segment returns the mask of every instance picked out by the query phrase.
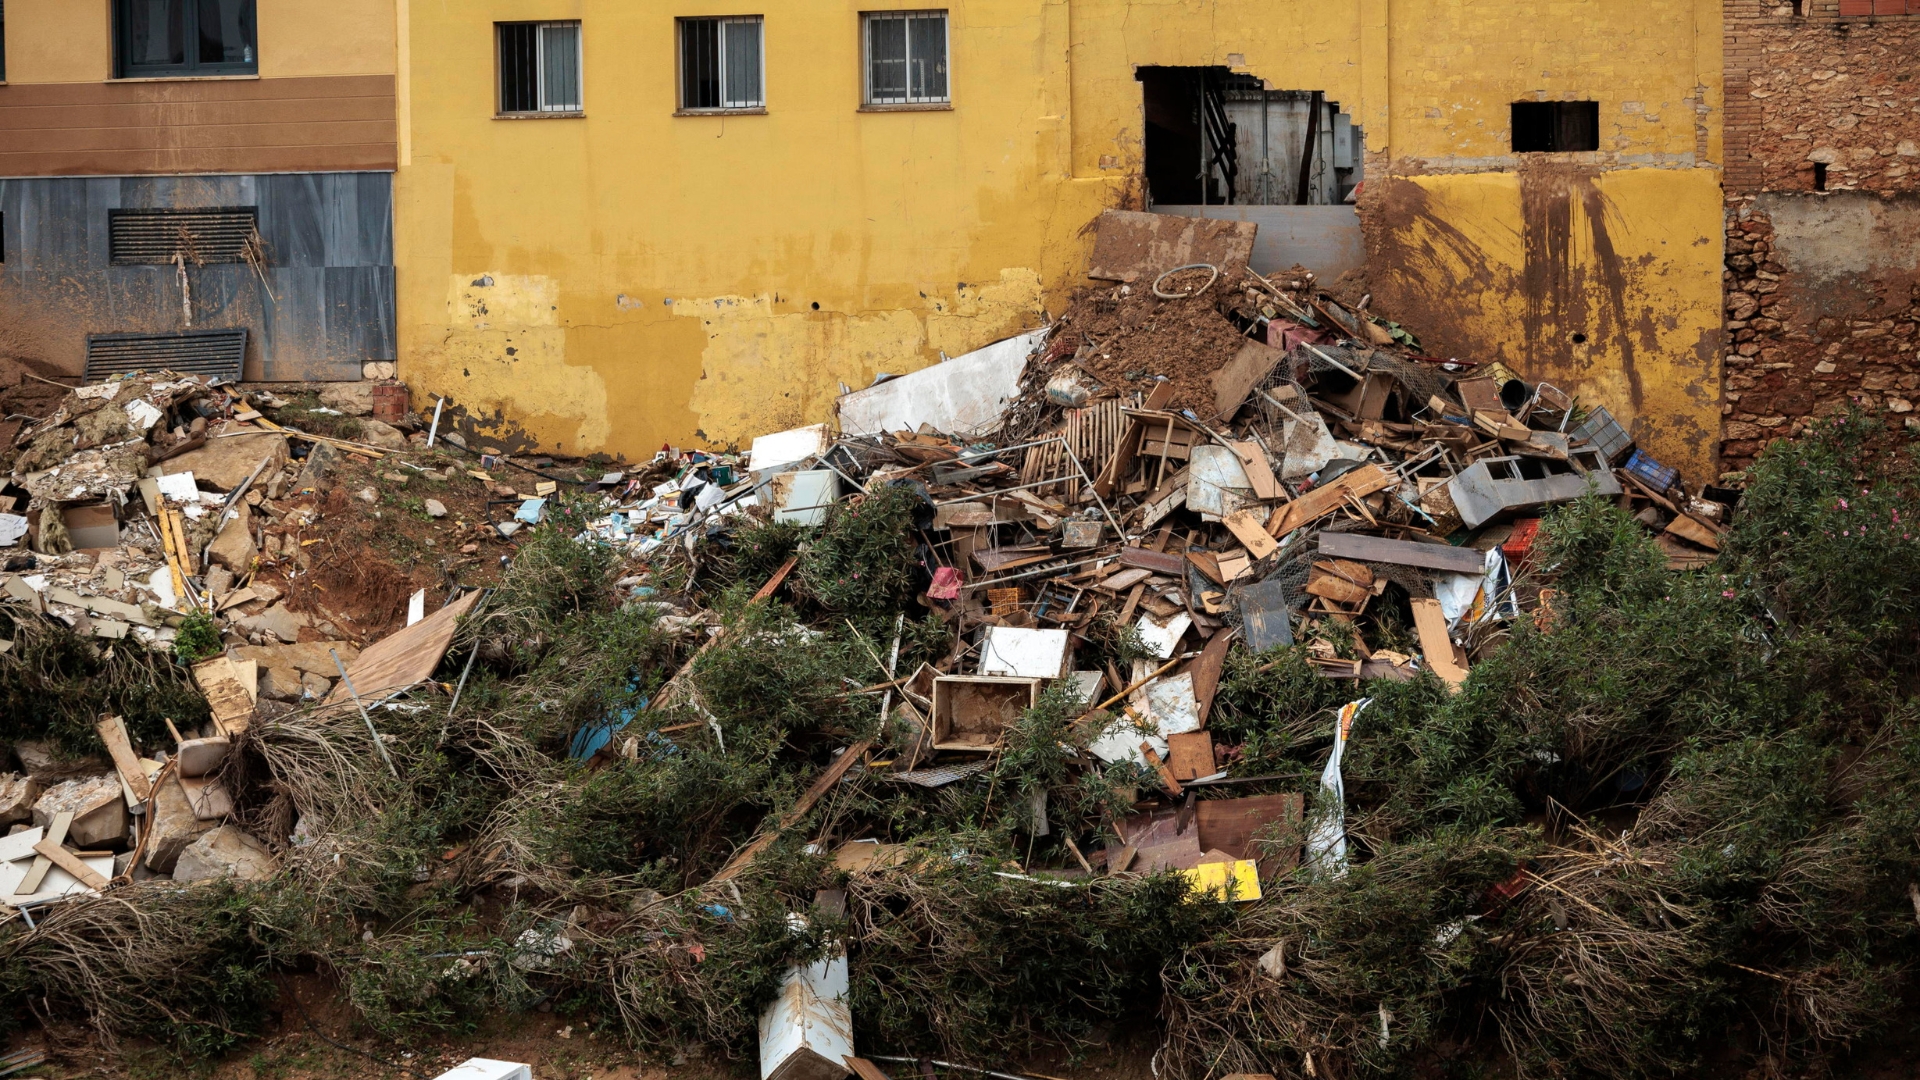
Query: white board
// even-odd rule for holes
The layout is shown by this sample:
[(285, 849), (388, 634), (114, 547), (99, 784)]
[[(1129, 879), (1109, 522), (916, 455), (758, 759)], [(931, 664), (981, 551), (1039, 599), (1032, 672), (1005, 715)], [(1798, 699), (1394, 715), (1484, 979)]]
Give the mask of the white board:
[(1011, 401), (1018, 396), (1021, 376), (1030, 355), (1044, 343), (1048, 330), (1041, 329), (1013, 337), (903, 376), (838, 398), (840, 431), (851, 436), (917, 430), (922, 423), (946, 434), (966, 436), (995, 427)]

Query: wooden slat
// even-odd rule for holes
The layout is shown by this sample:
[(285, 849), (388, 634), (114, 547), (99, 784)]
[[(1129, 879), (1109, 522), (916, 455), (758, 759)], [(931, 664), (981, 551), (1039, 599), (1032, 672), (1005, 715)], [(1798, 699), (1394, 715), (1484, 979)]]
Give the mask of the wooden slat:
[(1279, 537), (1332, 512), (1343, 504), (1347, 496), (1362, 497), (1391, 486), (1396, 478), (1373, 463), (1355, 469), (1277, 509), (1267, 523), (1267, 530), (1271, 536)]
[(88, 887), (97, 891), (106, 890), (109, 881), (90, 868), (74, 853), (44, 837), (34, 848), (35, 852), (63, 870)]
[(1484, 570), (1484, 555), (1476, 550), (1445, 545), (1396, 540), (1356, 533), (1321, 532), (1318, 538), (1318, 548), (1321, 554), (1366, 562), (1378, 562), (1466, 574), (1481, 574)]
[(743, 870), (786, 830), (799, 822), (826, 793), (843, 778), (852, 765), (863, 758), (872, 745), (871, 741), (862, 741), (849, 746), (779, 820), (776, 828), (764, 832), (734, 856), (713, 880), (717, 882), (731, 879)]

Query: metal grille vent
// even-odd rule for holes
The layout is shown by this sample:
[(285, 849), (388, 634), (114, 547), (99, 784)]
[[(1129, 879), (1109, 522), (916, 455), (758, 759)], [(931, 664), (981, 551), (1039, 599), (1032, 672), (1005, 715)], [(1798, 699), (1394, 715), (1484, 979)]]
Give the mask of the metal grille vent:
[(257, 230), (257, 207), (226, 207), (222, 208), (164, 208), (111, 210), (109, 214), (111, 262), (115, 264), (151, 264), (172, 262), (177, 252), (191, 263), (231, 263), (243, 261), (243, 251), (249, 239)]
[(129, 372), (170, 370), (175, 372), (236, 380), (240, 379), (246, 348), (247, 332), (245, 328), (196, 330), (159, 334), (88, 334), (84, 381), (90, 383)]

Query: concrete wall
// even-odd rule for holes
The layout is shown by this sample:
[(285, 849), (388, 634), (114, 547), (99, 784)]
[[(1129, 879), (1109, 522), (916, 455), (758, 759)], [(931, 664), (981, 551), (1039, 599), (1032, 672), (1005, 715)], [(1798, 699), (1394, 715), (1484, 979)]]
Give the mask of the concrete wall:
[[(397, 182), (402, 374), (420, 394), (446, 394), (478, 414), (500, 412), (551, 448), (647, 454), (664, 442), (740, 443), (759, 432), (826, 418), (837, 387), (920, 366), (1036, 324), (1084, 280), (1085, 225), (1105, 207), (1139, 205), (1142, 119), (1137, 65), (1221, 65), (1340, 102), (1368, 134), (1365, 198), (1377, 309), (1416, 327), (1432, 347), (1524, 362), (1642, 425), (1663, 459), (1695, 471), (1710, 467), (1718, 405), (1718, 0), (1541, 0), (1491, 7), (1462, 0), (1360, 0), (1350, 5), (1224, 0), (1206, 7), (1138, 0), (957, 0), (951, 5), (952, 109), (882, 114), (859, 109), (859, 5), (771, 3), (766, 8), (768, 110), (761, 116), (674, 116), (673, 15), (740, 14), (707, 0), (668, 12), (610, 0), (483, 0), (453, 6), (402, 1), (401, 166)], [(584, 21), (586, 117), (562, 120), (494, 120), (492, 21), (548, 18)], [(1569, 162), (1579, 176), (1528, 166), (1507, 150), (1509, 103), (1539, 97), (1601, 100), (1604, 148)]]

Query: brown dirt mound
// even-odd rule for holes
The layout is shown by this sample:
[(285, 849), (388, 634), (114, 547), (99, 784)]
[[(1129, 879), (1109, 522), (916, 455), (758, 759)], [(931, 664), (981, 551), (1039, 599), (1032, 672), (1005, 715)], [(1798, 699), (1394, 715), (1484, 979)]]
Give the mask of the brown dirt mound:
[[(1176, 386), (1171, 408), (1190, 408), (1204, 417), (1211, 414), (1214, 398), (1211, 376), (1232, 359), (1248, 338), (1229, 313), (1245, 313), (1245, 291), (1238, 281), (1222, 278), (1192, 298), (1161, 300), (1143, 285), (1080, 292), (1060, 321), (1059, 335), (1070, 335), (1080, 365), (1112, 389), (1148, 391), (1161, 375)], [(1191, 278), (1170, 277), (1162, 287), (1176, 293), (1205, 283), (1205, 271)]]

